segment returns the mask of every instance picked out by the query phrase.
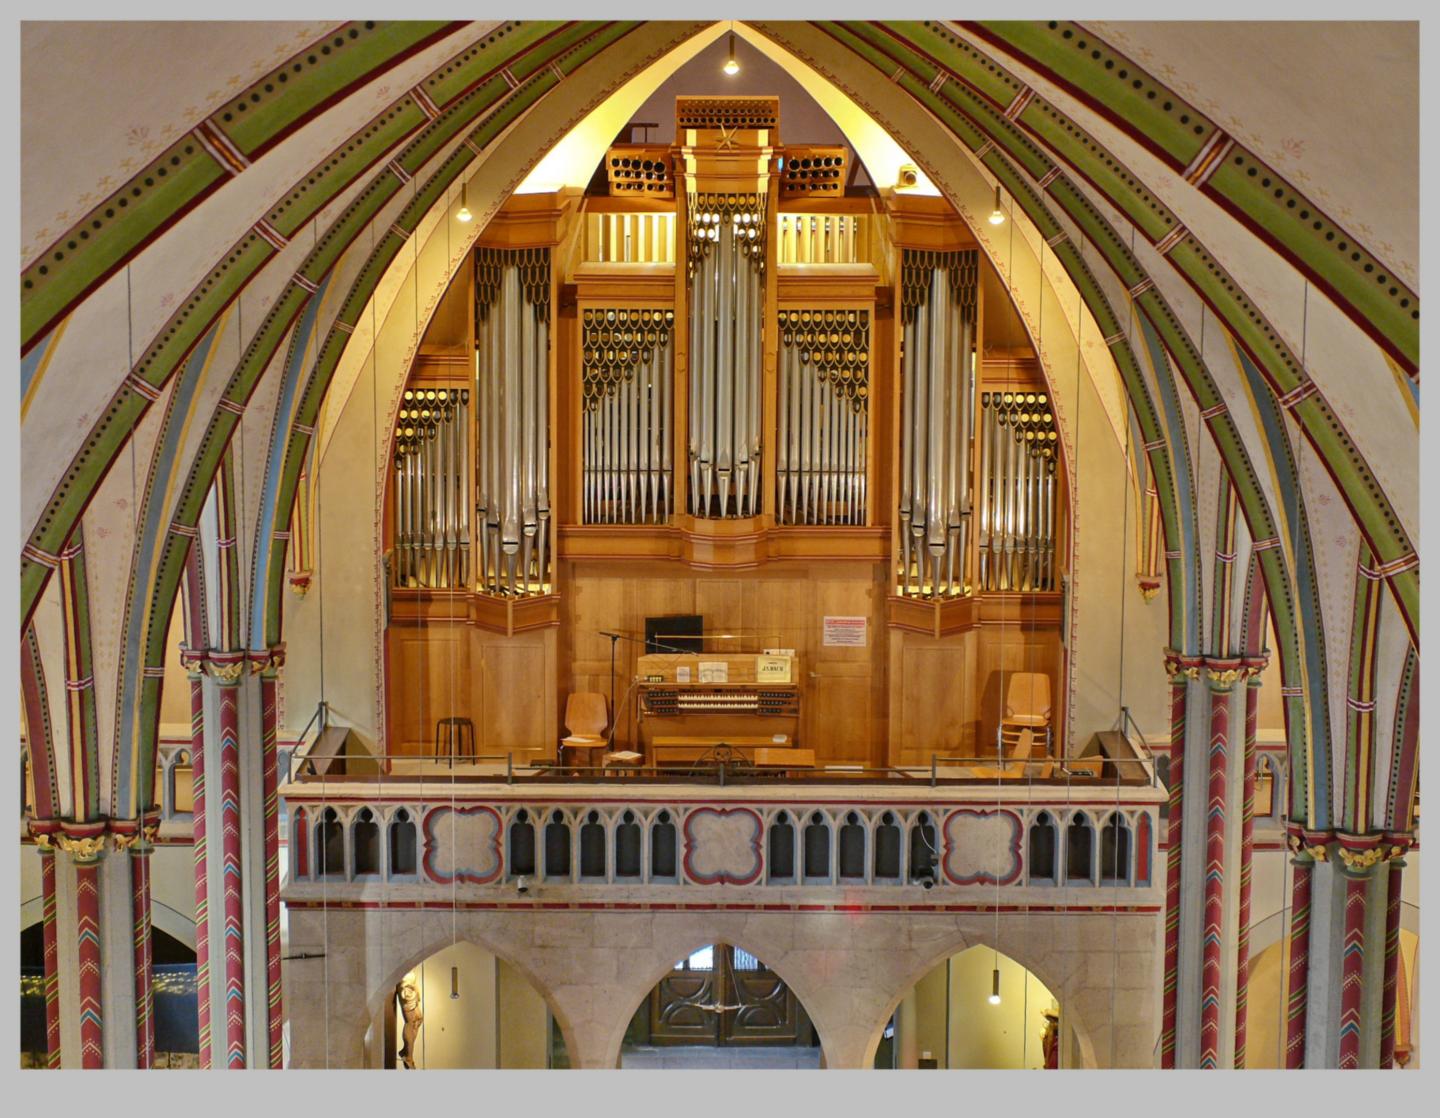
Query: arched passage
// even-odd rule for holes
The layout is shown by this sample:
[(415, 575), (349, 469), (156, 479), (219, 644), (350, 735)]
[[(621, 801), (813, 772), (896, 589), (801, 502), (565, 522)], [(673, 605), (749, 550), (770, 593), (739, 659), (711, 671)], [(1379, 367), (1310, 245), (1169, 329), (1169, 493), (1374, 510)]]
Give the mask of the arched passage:
[(560, 1035), (546, 998), (514, 963), (467, 939), (442, 946), (407, 970), (387, 993), (383, 985), (379, 993), (380, 1005), (366, 1033), (366, 1066), (416, 1070), (471, 1069), (541, 1069), (566, 1065), (564, 1040), (553, 1042)]
[(819, 1036), (800, 998), (764, 960), (739, 947), (719, 942), (704, 945), (677, 960), (642, 1000), (629, 1021), (621, 1048), (619, 1066), (623, 1069), (661, 1068), (812, 1069), (822, 1066)]
[(876, 1068), (1007, 1069), (1037, 1070), (1075, 1064), (1062, 1053), (1061, 1005), (1056, 995), (1034, 972), (1009, 957), (983, 944), (955, 952), (934, 965), (903, 993), (876, 1040), (872, 1064)]

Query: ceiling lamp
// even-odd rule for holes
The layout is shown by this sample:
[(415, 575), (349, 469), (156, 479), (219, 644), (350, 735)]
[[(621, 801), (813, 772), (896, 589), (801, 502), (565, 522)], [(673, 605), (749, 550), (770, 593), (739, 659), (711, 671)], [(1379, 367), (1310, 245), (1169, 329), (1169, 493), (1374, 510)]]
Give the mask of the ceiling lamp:
[(474, 218), (471, 212), (468, 208), (468, 181), (462, 184), (462, 204), (456, 215), (456, 219), (462, 223), (468, 223)]
[(729, 34), (729, 50), (727, 59), (722, 68), (724, 73), (728, 76), (734, 76), (739, 72), (740, 68), (735, 56), (735, 38), (732, 20), (732, 29)]
[(999, 1005), (1001, 1001), (1000, 990), (1000, 971), (998, 965), (992, 972), (992, 991), (987, 1000), (992, 1005)]
[(1000, 186), (997, 181), (995, 192), (994, 208), (988, 219), (990, 224), (997, 227), (1005, 222), (1005, 215), (1001, 207), (1001, 195)]

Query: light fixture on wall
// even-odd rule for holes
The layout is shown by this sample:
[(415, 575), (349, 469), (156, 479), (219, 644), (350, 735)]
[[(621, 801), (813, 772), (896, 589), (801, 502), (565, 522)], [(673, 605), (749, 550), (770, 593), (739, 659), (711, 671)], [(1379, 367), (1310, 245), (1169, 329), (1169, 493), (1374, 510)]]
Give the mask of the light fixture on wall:
[[(451, 985), (450, 996), (452, 1000), (458, 1000), (460, 996), (459, 988), (458, 965), (452, 965), (451, 970)], [(998, 970), (997, 973), (997, 984), (998, 982)]]
[(1001, 1001), (1000, 988), (1000, 971), (997, 965), (992, 972), (992, 990), (987, 1000), (990, 1005), (999, 1005)]
[(731, 21), (731, 29), (728, 42), (729, 48), (727, 59), (722, 68), (723, 72), (728, 76), (734, 76), (739, 72), (740, 68), (735, 56), (735, 35), (733, 29), (733, 21)]
[(995, 188), (994, 207), (989, 217), (989, 223), (995, 226), (1002, 225), (1006, 219), (1005, 215), (1001, 207), (1001, 190), (998, 181)]
[(456, 219), (462, 223), (468, 223), (472, 220), (473, 216), (471, 212), (468, 208), (468, 180), (462, 184), (462, 204), (456, 214)]

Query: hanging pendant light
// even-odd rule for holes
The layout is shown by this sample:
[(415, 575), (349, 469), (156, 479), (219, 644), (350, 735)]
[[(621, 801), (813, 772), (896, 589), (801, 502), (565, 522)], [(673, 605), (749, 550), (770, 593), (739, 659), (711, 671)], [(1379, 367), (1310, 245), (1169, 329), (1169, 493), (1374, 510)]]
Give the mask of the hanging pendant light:
[(990, 224), (997, 226), (1003, 224), (1006, 219), (1003, 211), (1001, 207), (1001, 190), (998, 181), (995, 188), (994, 208), (988, 219)]
[(739, 72), (740, 68), (735, 56), (735, 35), (733, 29), (733, 21), (731, 21), (731, 28), (728, 41), (729, 49), (727, 59), (722, 68), (723, 72), (728, 76), (734, 76)]
[(462, 204), (456, 215), (456, 219), (462, 223), (468, 223), (474, 218), (471, 212), (468, 208), (468, 180), (462, 184)]
[(999, 1005), (1001, 1001), (1000, 988), (1000, 971), (997, 965), (992, 972), (992, 990), (987, 1000), (990, 1005)]
[[(450, 977), (451, 979), (451, 987), (450, 996), (452, 1000), (458, 1000), (460, 996), (459, 988), (458, 965), (452, 965)], [(997, 973), (997, 984), (998, 982), (998, 970)]]

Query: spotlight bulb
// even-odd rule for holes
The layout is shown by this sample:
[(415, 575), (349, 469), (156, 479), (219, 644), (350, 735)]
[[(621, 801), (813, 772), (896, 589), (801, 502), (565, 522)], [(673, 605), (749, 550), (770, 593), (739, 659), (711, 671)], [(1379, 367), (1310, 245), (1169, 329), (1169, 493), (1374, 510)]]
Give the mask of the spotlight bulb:
[(995, 191), (995, 196), (994, 207), (988, 221), (994, 226), (998, 226), (1004, 223), (1005, 219), (1005, 215), (1001, 207), (1000, 185), (997, 183)]
[(992, 991), (987, 1000), (992, 1005), (997, 1005), (1001, 1003), (1000, 990), (1000, 970), (997, 968), (992, 971)]
[(728, 76), (733, 76), (738, 73), (740, 68), (735, 56), (735, 37), (733, 31), (729, 35), (728, 46), (729, 44), (729, 51), (727, 59), (722, 68), (724, 73)]

